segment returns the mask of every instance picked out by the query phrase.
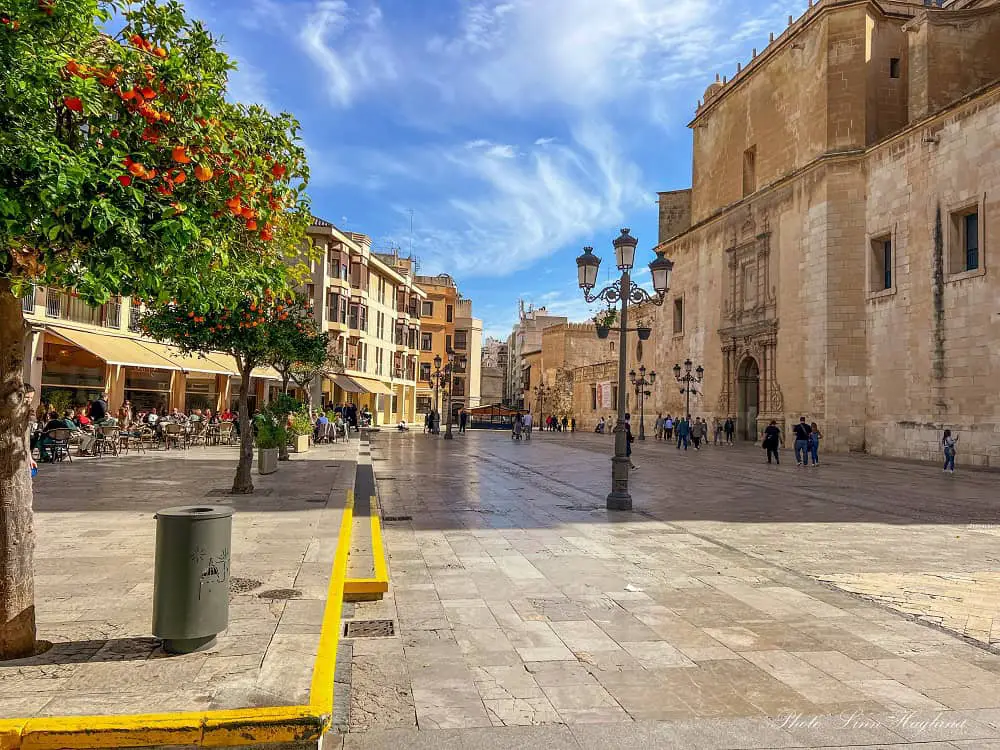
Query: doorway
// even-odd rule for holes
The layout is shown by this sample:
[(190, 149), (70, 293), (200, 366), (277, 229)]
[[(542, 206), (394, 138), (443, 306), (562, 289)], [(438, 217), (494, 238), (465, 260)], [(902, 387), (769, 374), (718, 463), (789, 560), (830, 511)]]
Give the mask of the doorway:
[(737, 379), (738, 385), (738, 406), (737, 433), (743, 440), (757, 441), (757, 419), (759, 411), (759, 396), (760, 374), (759, 367), (754, 357), (746, 357), (739, 366)]

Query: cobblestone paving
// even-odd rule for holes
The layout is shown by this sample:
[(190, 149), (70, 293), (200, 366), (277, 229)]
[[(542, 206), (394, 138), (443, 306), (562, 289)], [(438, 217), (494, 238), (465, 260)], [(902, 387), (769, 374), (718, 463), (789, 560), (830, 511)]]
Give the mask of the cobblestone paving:
[[(353, 484), (357, 440), (346, 445), (320, 446), (283, 464), (276, 474), (253, 477), (258, 493), (250, 496), (206, 496), (209, 491), (231, 487), (237, 449), (200, 447), (42, 466), (35, 483), (37, 638), (54, 643), (49, 651), (30, 659), (0, 663), (0, 717), (163, 712), (296, 704), (306, 702), (346, 490)], [(231, 598), (229, 628), (207, 652), (167, 657), (150, 633), (151, 622), (156, 511), (170, 506), (208, 503), (234, 506), (231, 575), (251, 581)], [(257, 593), (277, 589), (297, 589), (293, 600), (261, 599)]]
[(819, 468), (768, 467), (751, 448), (709, 448), (685, 453), (651, 441), (635, 446), (634, 513), (609, 513), (603, 508), (609, 482), (609, 440), (590, 435), (539, 434), (529, 443), (512, 443), (505, 434), (471, 433), (450, 443), (421, 435), (379, 435), (373, 451), (384, 513), (413, 518), (385, 524), (393, 587), (385, 601), (355, 606), (356, 619), (393, 618), (399, 627), (395, 638), (353, 640), (350, 727), (344, 747), (783, 747), (896, 746), (988, 748), (1000, 740), (1000, 656), (822, 582), (834, 576), (882, 574), (887, 594), (913, 587), (913, 574), (978, 574), (996, 567), (992, 535), (968, 531), (968, 525), (995, 523), (996, 475), (941, 476), (928, 467), (837, 456)]

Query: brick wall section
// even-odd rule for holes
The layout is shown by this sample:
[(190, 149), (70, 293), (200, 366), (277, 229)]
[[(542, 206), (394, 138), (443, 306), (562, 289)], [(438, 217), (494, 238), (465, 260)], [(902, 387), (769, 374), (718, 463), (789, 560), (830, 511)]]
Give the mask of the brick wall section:
[(658, 242), (663, 242), (689, 229), (691, 225), (691, 203), (692, 193), (690, 189), (658, 193), (659, 217), (659, 231)]
[(910, 119), (914, 120), (937, 110), (1000, 77), (1000, 15), (995, 4), (978, 8), (955, 11), (931, 11), (923, 14), (908, 25), (912, 37), (911, 46), (920, 63), (920, 68), (910, 82)]

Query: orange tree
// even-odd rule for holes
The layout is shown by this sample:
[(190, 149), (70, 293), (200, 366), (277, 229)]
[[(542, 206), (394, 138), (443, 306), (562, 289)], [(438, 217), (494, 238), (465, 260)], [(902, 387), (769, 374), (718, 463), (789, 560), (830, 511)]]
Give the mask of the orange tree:
[(19, 297), (41, 284), (69, 290), (93, 305), (120, 294), (159, 304), (170, 301), (206, 310), (236, 293), (255, 294), (284, 285), (290, 256), (298, 254), (308, 217), (302, 190), (306, 176), (304, 153), (297, 140), (295, 119), (227, 104), (224, 97), (230, 62), (203, 27), (188, 20), (178, 2), (99, 0), (7, 0), (0, 9), (0, 659), (26, 655), (34, 649), (31, 490), (26, 433), (31, 408), (21, 379), (26, 330)]
[(295, 305), (292, 297), (276, 297), (267, 289), (259, 300), (249, 297), (238, 298), (225, 307), (207, 311), (176, 303), (172, 303), (147, 311), (142, 320), (143, 331), (153, 337), (168, 342), (189, 353), (225, 352), (234, 357), (241, 376), (239, 399), (240, 441), (240, 456), (232, 487), (233, 494), (251, 494), (254, 490), (251, 473), (253, 453), (253, 431), (248, 399), (253, 368), (271, 363), (273, 352), (273, 331), (285, 329), (290, 320), (292, 327), (305, 329), (308, 323), (298, 317), (292, 318), (287, 310)]

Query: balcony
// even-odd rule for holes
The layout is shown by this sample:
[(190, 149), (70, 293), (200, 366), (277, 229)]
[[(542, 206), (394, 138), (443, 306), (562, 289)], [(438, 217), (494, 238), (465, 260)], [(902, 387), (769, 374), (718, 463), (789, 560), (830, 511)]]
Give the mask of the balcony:
[(114, 299), (98, 307), (90, 306), (75, 296), (56, 290), (48, 289), (46, 295), (46, 317), (113, 329), (119, 329), (121, 324), (121, 304), (120, 299)]
[(21, 299), (22, 312), (26, 314), (33, 314), (35, 310), (36, 294), (35, 286), (32, 286), (29, 292), (24, 294)]
[(141, 330), (141, 320), (142, 316), (141, 309), (138, 305), (133, 302), (130, 306), (129, 317), (129, 323), (128, 328), (130, 332), (139, 333)]

